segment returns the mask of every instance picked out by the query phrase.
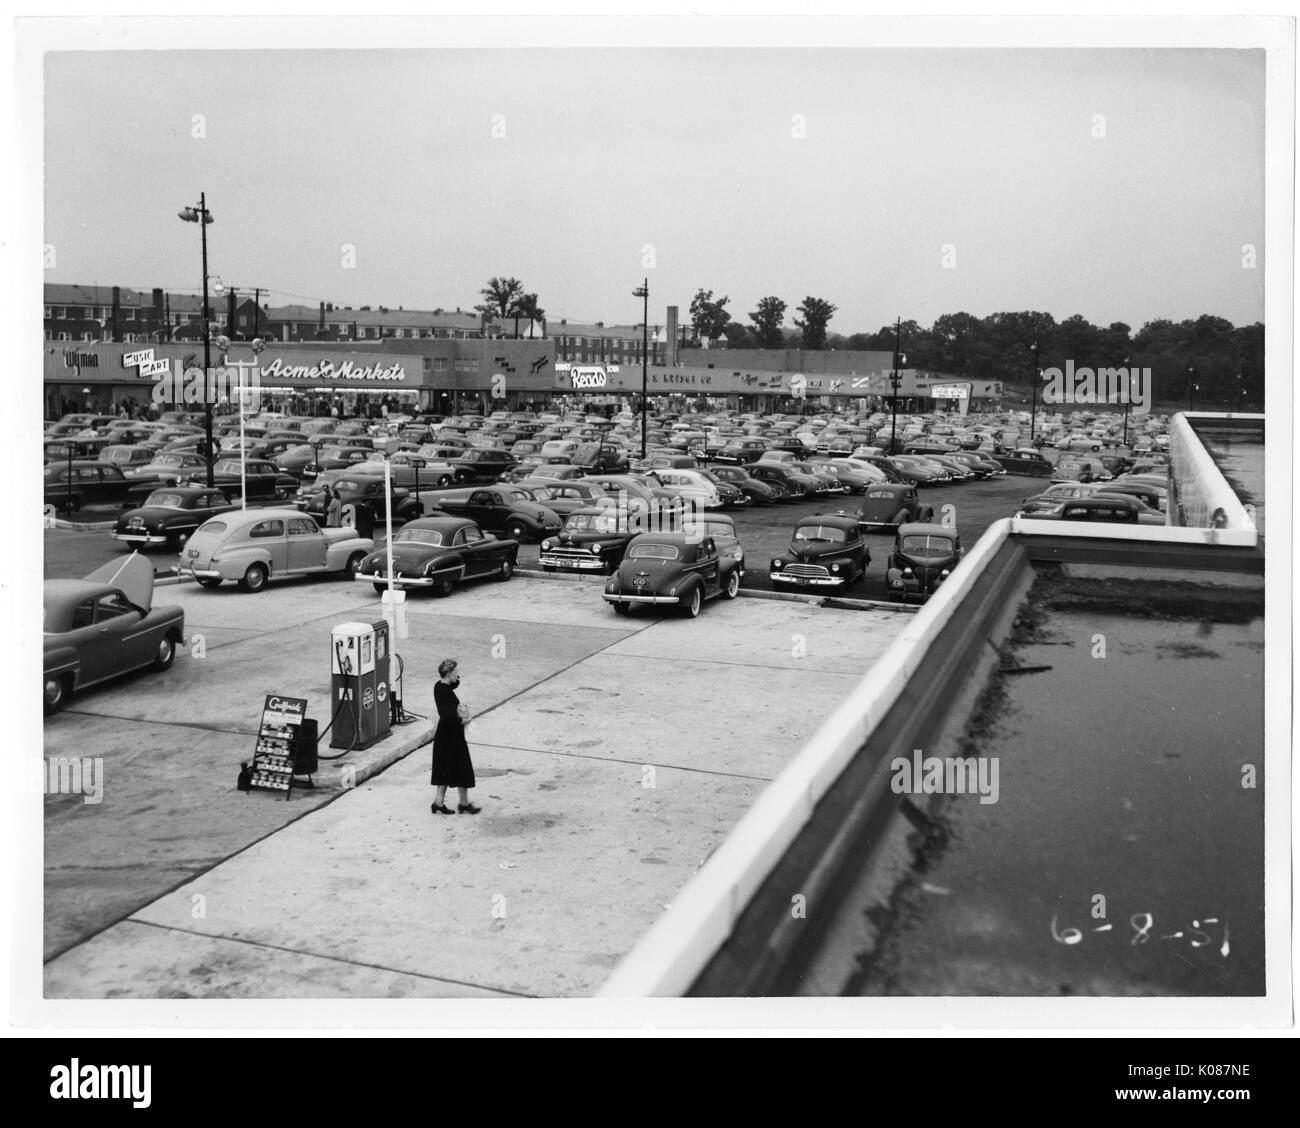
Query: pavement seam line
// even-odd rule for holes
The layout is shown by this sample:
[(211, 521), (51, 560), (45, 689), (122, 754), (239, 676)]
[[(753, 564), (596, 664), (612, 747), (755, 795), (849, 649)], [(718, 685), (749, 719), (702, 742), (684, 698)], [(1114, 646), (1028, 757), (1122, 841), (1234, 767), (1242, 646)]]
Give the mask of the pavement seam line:
[(534, 998), (538, 997), (504, 988), (491, 987), (452, 978), (411, 971), (330, 955), (323, 955), (310, 950), (293, 948), (263, 941), (220, 934), (206, 933), (151, 921), (129, 915), (122, 923), (126, 922), (184, 935), (244, 945), (299, 956), (305, 956), (330, 962), (443, 983), (454, 984), (472, 989), (489, 991), (518, 998)]
[(656, 767), (708, 775), (729, 779), (742, 779), (765, 783), (770, 783), (776, 777), (766, 777), (662, 762), (656, 763), (642, 759), (625, 759), (620, 757), (600, 756), (589, 753), (569, 752), (556, 749), (544, 749), (521, 746), (495, 744), (484, 742), (470, 741), (471, 745), (475, 747), (498, 749), (543, 755), (553, 755), (571, 758), (580, 758), (602, 763), (618, 763), (636, 765), (651, 763)]

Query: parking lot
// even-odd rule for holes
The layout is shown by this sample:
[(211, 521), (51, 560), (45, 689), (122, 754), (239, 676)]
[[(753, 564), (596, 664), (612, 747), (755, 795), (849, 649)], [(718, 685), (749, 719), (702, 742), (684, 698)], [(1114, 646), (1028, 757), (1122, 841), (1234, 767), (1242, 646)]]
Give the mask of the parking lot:
[(144, 673), (83, 693), (45, 724), (45, 756), (101, 756), (104, 801), (90, 805), (71, 795), (46, 796), (46, 995), (53, 997), (175, 997), (565, 995), (592, 993), (771, 780), (909, 620), (889, 610), (850, 611), (755, 598), (710, 602), (696, 621), (661, 612), (621, 620), (601, 601), (599, 584), (518, 576), (508, 583), (467, 586), (446, 600), (412, 600), (405, 655), (408, 708), (429, 718), (437, 662), (450, 654), (461, 662), (461, 697), (477, 717), (468, 732), (483, 813), (476, 818), (431, 816), (427, 746), (349, 791), (294, 791), (289, 799), (234, 789), (239, 762), (251, 754), (264, 693), (306, 696), (312, 717), (328, 711), (331, 626), (380, 613), (369, 585), (331, 580), (286, 580), (254, 595), (182, 584), (157, 588), (156, 602), (182, 605), (190, 644), (166, 673)]

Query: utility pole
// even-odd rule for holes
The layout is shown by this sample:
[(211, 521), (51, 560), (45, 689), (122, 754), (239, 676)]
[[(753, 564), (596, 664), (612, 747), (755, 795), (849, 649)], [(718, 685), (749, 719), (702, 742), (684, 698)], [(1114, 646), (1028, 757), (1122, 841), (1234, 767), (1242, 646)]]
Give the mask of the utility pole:
[(901, 335), (901, 315), (896, 320), (895, 346), (893, 354), (893, 369), (891, 375), (892, 407), (891, 438), (889, 454), (897, 453), (896, 446), (897, 399), (901, 380), (899, 371)]
[(641, 296), (643, 300), (642, 380), (641, 431), (641, 458), (645, 460), (647, 449), (648, 367), (647, 349), (648, 345), (648, 277), (645, 277), (642, 286), (633, 290), (633, 296)]

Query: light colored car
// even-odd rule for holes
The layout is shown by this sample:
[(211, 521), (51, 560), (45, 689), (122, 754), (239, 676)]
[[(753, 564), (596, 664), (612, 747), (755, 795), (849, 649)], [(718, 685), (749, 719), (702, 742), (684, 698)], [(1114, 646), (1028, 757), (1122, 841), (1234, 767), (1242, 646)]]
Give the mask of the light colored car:
[(293, 575), (332, 573), (352, 580), (364, 558), (374, 549), (373, 539), (359, 537), (351, 526), (322, 528), (313, 517), (296, 509), (268, 508), (231, 512), (205, 522), (191, 536), (178, 561), (178, 573), (183, 576), (192, 576), (204, 587), (216, 587), (226, 580), (236, 581), (244, 591), (261, 591), (270, 579)]

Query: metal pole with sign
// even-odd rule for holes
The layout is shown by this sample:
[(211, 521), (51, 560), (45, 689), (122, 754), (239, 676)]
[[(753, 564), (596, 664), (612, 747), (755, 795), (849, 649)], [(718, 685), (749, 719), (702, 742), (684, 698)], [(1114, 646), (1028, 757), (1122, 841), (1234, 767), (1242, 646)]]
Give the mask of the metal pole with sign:
[(407, 637), (407, 626), (404, 603), (405, 591), (396, 586), (393, 551), (391, 453), (384, 451), (384, 473), (386, 520), (386, 550), (387, 588), (382, 597), (384, 617), (389, 623), (390, 665), (390, 690), (394, 703), (391, 708), (399, 711), (401, 706), (403, 682), (401, 661), (398, 657), (398, 639)]

